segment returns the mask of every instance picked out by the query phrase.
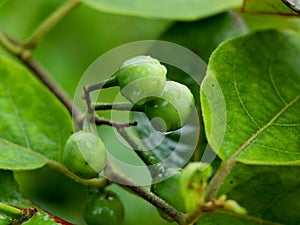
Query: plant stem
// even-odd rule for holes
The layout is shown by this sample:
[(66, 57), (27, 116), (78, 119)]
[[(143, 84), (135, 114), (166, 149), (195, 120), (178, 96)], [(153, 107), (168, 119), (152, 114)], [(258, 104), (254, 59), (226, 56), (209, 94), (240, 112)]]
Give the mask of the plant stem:
[(0, 211), (2, 211), (10, 214), (19, 215), (19, 216), (23, 215), (23, 211), (22, 210), (12, 206), (8, 205), (4, 203), (0, 202)]
[(2, 47), (4, 49), (9, 53), (13, 55), (15, 55), (19, 56), (23, 50), (23, 48), (11, 42), (11, 41), (6, 34), (4, 34), (1, 30), (0, 33), (0, 44)]
[(154, 194), (143, 187), (139, 186), (138, 186), (132, 181), (124, 176), (121, 172), (117, 171), (116, 170), (111, 164), (110, 166), (106, 168), (106, 172), (107, 170), (109, 174), (109, 177), (114, 181), (116, 181), (116, 184), (120, 186), (126, 190), (135, 194), (139, 196), (147, 201), (157, 208), (161, 210), (176, 221), (179, 225), (184, 225), (185, 223), (184, 213), (178, 211), (173, 207), (163, 200)]
[(29, 51), (23, 48), (20, 43), (14, 42), (6, 35), (2, 32), (0, 32), (0, 45), (9, 53), (15, 56), (26, 66), (33, 72), (35, 76), (39, 78), (42, 83), (54, 94), (67, 109), (76, 121), (79, 121), (82, 116), (82, 112), (73, 104), (73, 102), (65, 92), (52, 80), (50, 76), (44, 68), (31, 56)]
[(143, 107), (138, 105), (135, 105), (131, 103), (127, 102), (117, 102), (111, 103), (95, 102), (97, 103), (92, 103), (92, 107), (94, 107), (96, 111), (97, 110), (111, 110), (128, 111), (136, 111), (143, 112)]
[(93, 91), (105, 88), (109, 88), (111, 87), (118, 86), (118, 82), (117, 77), (118, 76), (114, 75), (113, 76), (102, 82), (94, 84), (88, 85), (86, 85), (86, 88), (87, 92), (93, 92)]
[(92, 187), (97, 188), (103, 188), (109, 185), (111, 182), (105, 178), (95, 178), (87, 180), (81, 178), (77, 176), (66, 168), (66, 167), (61, 164), (60, 163), (53, 160), (47, 159), (47, 165), (52, 168), (64, 174), (68, 177), (79, 183), (83, 184), (83, 185)]
[(85, 99), (87, 107), (87, 112), (92, 119), (94, 120), (94, 110), (92, 106), (92, 102), (90, 97), (90, 93), (87, 88), (87, 86), (85, 86), (83, 87), (84, 93), (83, 99)]
[(166, 172), (166, 169), (160, 162), (152, 153), (151, 151), (147, 150), (142, 150), (141, 148), (132, 138), (126, 131), (124, 128), (119, 128), (118, 131), (123, 138), (124, 138), (133, 149), (137, 155), (141, 158), (146, 165), (147, 165), (153, 179), (155, 179), (157, 176), (158, 175), (163, 173)]
[(68, 0), (43, 21), (36, 29), (29, 39), (25, 42), (24, 47), (31, 50), (33, 49), (39, 44), (46, 34), (68, 14), (81, 3), (80, 2), (79, 0)]
[(120, 128), (125, 127), (136, 126), (137, 124), (137, 122), (136, 121), (132, 122), (124, 122), (126, 123), (117, 122), (109, 120), (99, 117), (96, 116), (94, 121), (96, 125), (106, 125), (117, 128), (117, 129)]
[(236, 162), (235, 159), (235, 157), (232, 157), (228, 160), (223, 162), (211, 180), (208, 185), (206, 189), (206, 201), (208, 201), (213, 200), (216, 196), (218, 192), (226, 177), (227, 177), (231, 170), (234, 166)]
[(63, 89), (60, 88), (56, 83), (50, 76), (47, 72), (34, 58), (30, 57), (26, 59), (21, 59), (26, 66), (31, 69), (34, 73), (43, 83), (60, 101), (67, 109), (71, 115), (72, 115), (75, 120), (75, 121), (79, 121), (82, 116), (82, 112), (76, 106)]

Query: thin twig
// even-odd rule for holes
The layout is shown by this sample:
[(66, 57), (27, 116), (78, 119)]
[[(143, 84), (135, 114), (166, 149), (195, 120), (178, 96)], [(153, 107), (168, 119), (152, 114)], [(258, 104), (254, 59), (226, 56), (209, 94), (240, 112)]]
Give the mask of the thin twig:
[(56, 161), (49, 159), (47, 159), (47, 164), (49, 167), (54, 169), (64, 174), (68, 177), (77, 182), (85, 186), (88, 186), (96, 188), (103, 188), (107, 186), (112, 183), (107, 179), (105, 178), (96, 178), (85, 180), (87, 179), (83, 179), (75, 175), (75, 174), (68, 170), (68, 168)]
[(50, 30), (56, 25), (68, 14), (74, 9), (81, 3), (79, 0), (68, 0), (43, 21), (36, 29), (29, 39), (25, 42), (24, 47), (28, 49), (33, 50), (41, 41)]
[(76, 121), (80, 120), (82, 114), (78, 108), (74, 105), (72, 100), (69, 97), (64, 90), (59, 87), (51, 78), (47, 71), (31, 56), (29, 50), (22, 48), (20, 43), (14, 41), (8, 36), (2, 32), (0, 32), (0, 45), (9, 53), (15, 56), (27, 67), (32, 71), (35, 76), (39, 78), (42, 82), (60, 101), (67, 109)]
[(22, 210), (13, 206), (0, 202), (0, 211), (5, 212), (10, 214), (19, 215), (19, 216), (23, 214)]
[(9, 53), (13, 55), (19, 56), (22, 53), (23, 49), (23, 48), (19, 46), (14, 43), (12, 43), (10, 39), (4, 32), (0, 31), (0, 47), (1, 45), (3, 49), (4, 49)]
[(135, 152), (142, 160), (148, 167), (149, 171), (150, 172), (153, 179), (154, 179), (159, 175), (161, 175), (167, 171), (166, 169), (156, 157), (150, 150), (146, 150), (144, 151), (132, 138), (123, 127), (118, 129), (117, 129), (119, 133), (127, 142), (132, 148)]
[(114, 74), (113, 76), (102, 82), (97, 83), (95, 84), (87, 85), (86, 88), (87, 92), (91, 92), (102, 89), (106, 88), (115, 87), (113, 86), (118, 86), (118, 80), (116, 75)]
[(120, 172), (115, 170), (115, 169), (112, 165), (109, 167), (105, 169), (109, 172), (109, 177), (114, 181), (120, 186), (125, 189), (139, 196), (147, 201), (157, 208), (161, 210), (176, 221), (178, 224), (183, 225), (185, 224), (185, 214), (177, 210), (162, 199), (157, 196), (143, 187), (139, 186), (136, 184), (131, 180), (127, 178)]
[(126, 123), (117, 122), (109, 120), (99, 117), (96, 116), (94, 119), (96, 120), (94, 121), (96, 125), (106, 125), (117, 128), (118, 129), (124, 127), (136, 126), (137, 124), (137, 122), (136, 121), (132, 122), (124, 122)]
[(71, 115), (72, 115), (75, 120), (75, 121), (79, 121), (82, 115), (82, 113), (77, 106), (73, 104), (73, 102), (69, 97), (64, 90), (59, 87), (50, 77), (51, 77), (47, 72), (34, 58), (30, 57), (26, 59), (21, 59), (24, 64), (34, 72), (34, 73), (44, 84), (60, 101), (67, 109)]
[(131, 103), (127, 102), (116, 102), (112, 103), (96, 102), (97, 103), (92, 103), (92, 107), (94, 107), (96, 111), (97, 110), (111, 110), (128, 111), (137, 111), (142, 112), (144, 111), (143, 106), (139, 105), (135, 105)]
[(87, 88), (88, 86), (85, 85), (83, 88), (84, 92), (84, 94), (82, 98), (86, 101), (87, 109), (87, 113), (92, 117), (90, 118), (94, 119), (94, 110), (92, 106), (92, 102), (91, 99), (90, 94)]

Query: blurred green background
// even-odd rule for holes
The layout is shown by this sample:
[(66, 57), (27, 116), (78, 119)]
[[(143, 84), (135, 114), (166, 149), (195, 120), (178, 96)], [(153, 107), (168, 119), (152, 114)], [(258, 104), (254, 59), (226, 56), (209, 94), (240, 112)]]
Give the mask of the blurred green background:
[[(271, 15), (240, 13), (239, 8), (234, 8), (229, 12), (216, 11), (217, 15), (212, 15), (190, 21), (178, 21), (170, 19), (149, 18), (112, 14), (101, 12), (84, 5), (80, 5), (54, 28), (38, 46), (33, 54), (49, 72), (54, 80), (72, 97), (74, 94), (81, 76), (92, 62), (107, 51), (125, 43), (141, 40), (161, 39), (177, 43), (189, 48), (199, 55), (207, 62), (212, 51), (223, 41), (234, 36), (241, 35), (253, 30), (269, 28), (283, 28), (300, 32), (300, 25), (299, 18)], [(63, 175), (46, 167), (36, 171), (15, 173), (20, 184), (22, 192), (28, 197), (48, 211), (77, 224), (84, 224), (81, 215), (81, 208), (87, 194), (86, 188), (70, 180)], [(43, 19), (65, 1), (59, 0), (8, 0), (0, 9), (0, 29), (16, 39), (25, 41), (32, 33)], [(154, 207), (145, 201), (125, 191), (115, 184), (108, 188), (116, 191), (124, 203), (126, 215), (124, 225), (142, 224), (146, 225), (161, 224), (167, 224), (159, 216)], [(99, 132), (108, 149), (115, 149), (115, 154), (119, 154), (130, 163), (138, 164), (139, 160), (133, 153), (128, 151), (116, 140), (112, 129), (108, 127), (100, 127)], [(105, 101), (112, 100), (113, 96), (109, 93), (103, 97)], [(99, 72), (99, 81), (107, 76)], [(7, 54), (1, 49), (0, 54)]]

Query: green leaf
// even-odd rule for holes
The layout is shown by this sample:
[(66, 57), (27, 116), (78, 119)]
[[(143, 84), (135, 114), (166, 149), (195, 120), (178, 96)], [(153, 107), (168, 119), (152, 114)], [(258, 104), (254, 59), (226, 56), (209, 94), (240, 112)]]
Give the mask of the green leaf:
[(201, 1), (197, 0), (166, 0), (162, 1), (158, 0), (153, 0), (149, 1), (145, 0), (116, 0), (112, 1), (108, 0), (80, 0), (84, 3), (91, 7), (105, 12), (135, 16), (155, 18), (171, 19), (176, 20), (193, 20), (205, 17), (222, 12), (226, 11), (229, 9), (236, 8), (241, 6), (242, 2), (241, 0), (229, 0), (225, 1), (217, 0), (205, 0)]
[(245, 215), (241, 215), (227, 212), (221, 210), (213, 213), (205, 213), (198, 222), (197, 225), (248, 225), (279, 225), (281, 224), (277, 223), (265, 220), (258, 218)]
[(299, 213), (300, 209), (299, 199), (300, 193), (300, 180), (296, 178), (300, 172), (300, 167), (286, 166), (260, 166), (237, 164), (226, 179), (221, 188), (218, 195), (225, 193), (230, 199), (234, 199), (240, 204), (247, 209), (250, 215), (265, 219), (274, 221), (288, 225), (300, 224), (300, 217)]
[(0, 197), (0, 202), (14, 206), (22, 208), (32, 207), (32, 205), (29, 201), (24, 198), (23, 197), (19, 191), (19, 186), (17, 182), (15, 181), (14, 177), (13, 172), (10, 171), (0, 170)]
[(220, 14), (212, 17), (193, 22), (178, 22), (167, 31), (161, 38), (161, 39), (179, 44), (191, 50), (201, 57), (205, 62), (208, 62), (209, 57), (215, 48), (222, 42), (230, 38), (240, 35), (244, 34), (248, 31), (246, 27), (239, 15), (231, 12), (230, 13), (226, 13)]
[[(290, 3), (293, 2), (297, 3), (297, 0), (293, 1), (294, 0), (284, 0), (286, 1), (278, 0), (263, 0), (265, 1), (257, 0), (244, 0), (244, 3), (242, 9), (243, 12), (251, 13), (270, 14), (280, 15), (287, 16), (298, 16), (298, 15), (293, 9), (288, 7), (288, 5), (293, 6), (291, 7), (297, 8), (297, 6), (293, 4)], [(285, 2), (290, 2), (288, 3), (283, 3)]]
[(24, 170), (35, 169), (44, 166), (48, 158), (60, 161), (63, 147), (67, 138), (70, 134), (72, 129), (70, 117), (65, 109), (52, 93), (51, 93), (35, 79), (31, 73), (22, 66), (1, 56), (0, 59), (0, 116), (1, 120), (0, 127), (0, 168), (11, 170)]
[(60, 224), (62, 223), (58, 223), (47, 214), (43, 213), (37, 212), (34, 216), (27, 221), (21, 224), (26, 225), (53, 225)]
[(208, 71), (201, 87), (201, 100), (206, 133), (209, 143), (215, 152), (224, 160), (231, 159), (250, 164), (262, 164), (277, 165), (300, 164), (300, 119), (299, 115), (300, 109), (300, 75), (299, 71), (300, 59), (300, 49), (299, 34), (269, 30), (254, 33), (227, 41), (220, 45), (213, 54), (208, 65)]

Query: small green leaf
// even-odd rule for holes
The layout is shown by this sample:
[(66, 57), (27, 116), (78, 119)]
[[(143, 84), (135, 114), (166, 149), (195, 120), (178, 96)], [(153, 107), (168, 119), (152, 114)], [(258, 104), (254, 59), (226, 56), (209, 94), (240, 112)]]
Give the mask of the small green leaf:
[(1, 120), (0, 127), (0, 169), (17, 170), (24, 170), (35, 169), (44, 166), (48, 158), (55, 160), (60, 161), (63, 147), (67, 138), (70, 134), (72, 129), (70, 117), (65, 109), (52, 93), (51, 93), (35, 79), (31, 73), (22, 66), (1, 56), (0, 58), (0, 116)]
[(60, 224), (62, 223), (58, 223), (52, 218), (47, 214), (43, 213), (37, 212), (34, 216), (27, 221), (21, 224), (26, 225), (53, 225)]
[(296, 178), (300, 172), (300, 166), (260, 166), (237, 164), (226, 179), (217, 195), (226, 194), (230, 198), (235, 200), (244, 207), (245, 207), (250, 215), (265, 219), (274, 221), (288, 225), (300, 224), (300, 217), (299, 213), (300, 209), (299, 199), (300, 193), (300, 180)]
[(213, 54), (208, 65), (208, 71), (201, 87), (201, 100), (206, 133), (210, 144), (213, 149), (223, 160), (232, 159), (249, 164), (262, 164), (277, 165), (300, 164), (300, 119), (299, 115), (300, 109), (300, 75), (299, 71), (300, 59), (300, 34), (269, 30), (254, 33), (227, 41), (220, 45)]
[(105, 12), (135, 16), (154, 18), (158, 18), (180, 20), (193, 20), (226, 11), (229, 9), (240, 7), (242, 3), (242, 0), (229, 0), (225, 1), (215, 0), (205, 0), (201, 1), (197, 0), (166, 0), (162, 1), (158, 0), (113, 0), (115, 1), (107, 0), (80, 0), (84, 3), (91, 7)]
[[(283, 0), (285, 1), (279, 0), (263, 0), (265, 1), (257, 0), (244, 0), (244, 3), (242, 9), (243, 12), (251, 13), (270, 14), (280, 15), (287, 16), (296, 16), (298, 15), (290, 6), (297, 8), (297, 0)], [(299, 8), (299, 4), (298, 2), (298, 6)]]
[(234, 213), (225, 212), (221, 210), (213, 213), (205, 213), (198, 222), (197, 225), (284, 225), (282, 224), (273, 222), (254, 217), (253, 217), (246, 215), (241, 215)]
[(29, 201), (24, 198), (23, 197), (19, 191), (19, 187), (18, 183), (14, 180), (14, 177), (13, 172), (10, 171), (0, 170), (0, 197), (0, 202), (11, 205), (16, 207), (25, 208), (32, 207), (32, 205)]

